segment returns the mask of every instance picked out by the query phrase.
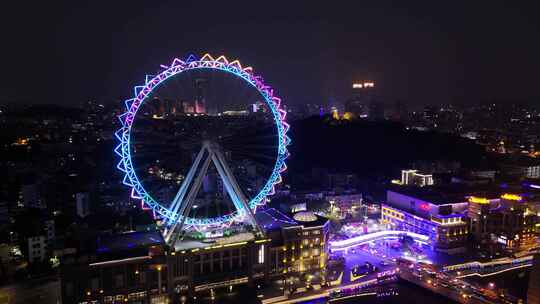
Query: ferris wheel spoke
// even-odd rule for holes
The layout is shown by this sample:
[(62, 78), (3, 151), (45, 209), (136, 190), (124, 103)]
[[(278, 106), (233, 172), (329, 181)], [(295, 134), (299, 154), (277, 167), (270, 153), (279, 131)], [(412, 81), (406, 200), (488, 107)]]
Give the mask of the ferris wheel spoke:
[[(287, 144), (280, 139), (284, 135), (275, 133), (289, 130), (284, 125), (278, 99), (273, 95), (273, 91), (262, 82), (262, 78), (255, 76), (251, 68), (243, 68), (238, 61), (231, 61), (204, 56), (200, 59), (190, 57), (189, 61), (176, 59), (157, 75), (148, 78), (143, 85), (135, 88), (135, 96), (126, 103), (127, 111), (121, 116), (122, 126), (115, 134), (121, 145), (114, 150), (122, 159), (117, 167), (125, 173), (124, 183), (132, 187), (134, 197), (144, 197), (144, 203), (165, 219), (167, 243), (175, 242), (175, 233), (184, 228), (202, 231), (204, 227), (214, 229), (224, 224), (228, 225), (244, 216), (255, 226), (252, 207), (261, 203), (270, 192), (267, 186), (269, 179), (275, 180), (284, 167), (282, 156)], [(238, 101), (246, 101), (250, 104), (264, 101), (266, 109), (249, 116), (219, 116), (217, 102), (223, 105), (222, 109), (243, 110), (247, 108)], [(197, 115), (183, 114), (186, 104), (193, 101), (190, 95), (204, 100), (208, 115)], [(267, 180), (262, 189), (257, 189), (260, 179), (246, 176), (243, 172), (245, 165), (255, 166), (255, 175), (262, 174)], [(216, 177), (221, 179), (224, 190), (222, 194), (214, 193), (214, 200), (208, 195)], [(205, 140), (215, 143), (201, 149), (200, 143)], [(200, 202), (204, 209), (194, 210), (194, 201)], [(224, 94), (218, 94), (213, 88), (224, 88)], [(203, 78), (202, 89), (197, 82)], [(137, 115), (137, 127), (132, 126)], [(155, 199), (152, 194), (159, 195), (159, 200)], [(198, 90), (205, 90), (202, 96)], [(246, 195), (253, 197), (251, 202)], [(227, 76), (219, 78), (218, 74)], [(201, 188), (205, 179), (205, 187)]]

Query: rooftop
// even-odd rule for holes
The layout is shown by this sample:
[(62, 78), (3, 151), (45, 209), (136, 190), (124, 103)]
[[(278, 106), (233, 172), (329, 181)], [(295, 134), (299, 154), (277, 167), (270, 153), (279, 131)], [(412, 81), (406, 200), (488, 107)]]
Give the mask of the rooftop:
[(165, 243), (161, 234), (159, 231), (152, 231), (148, 232), (132, 232), (121, 234), (107, 235), (103, 235), (97, 238), (97, 253), (105, 253), (118, 252), (125, 251), (138, 248), (147, 248), (156, 245), (164, 245)]
[(231, 236), (215, 238), (216, 239), (198, 240), (187, 240), (177, 241), (174, 246), (175, 251), (180, 251), (194, 249), (212, 247), (221, 246), (231, 244), (246, 242), (255, 239), (255, 235), (249, 232), (244, 232), (242, 233), (238, 233)]
[(255, 215), (257, 221), (263, 230), (267, 231), (281, 228), (286, 227), (296, 226), (300, 225), (293, 219), (282, 212), (274, 208), (269, 208), (264, 210), (259, 210)]
[[(260, 225), (265, 231), (273, 230), (281, 228), (286, 228), (296, 226), (311, 227), (315, 227), (324, 225), (328, 222), (327, 218), (315, 214), (311, 214), (315, 217), (310, 217), (310, 221), (300, 221), (296, 219), (296, 217), (286, 214), (276, 209), (272, 208), (267, 209), (258, 211), (255, 216), (257, 221)], [(300, 213), (304, 214), (304, 212), (298, 212)], [(304, 218), (301, 215), (300, 218)]]
[(513, 155), (504, 156), (501, 160), (502, 165), (518, 166), (527, 167), (536, 166), (540, 166), (540, 159), (535, 158), (524, 155), (519, 154), (517, 155), (513, 154)]
[(453, 185), (441, 186), (428, 186), (424, 187), (404, 186), (394, 186), (388, 189), (390, 191), (409, 196), (437, 205), (455, 204), (456, 203), (466, 202), (468, 196), (474, 196), (490, 198), (498, 198), (501, 194), (501, 189), (495, 186), (482, 184), (478, 185), (469, 186), (461, 184), (451, 184)]

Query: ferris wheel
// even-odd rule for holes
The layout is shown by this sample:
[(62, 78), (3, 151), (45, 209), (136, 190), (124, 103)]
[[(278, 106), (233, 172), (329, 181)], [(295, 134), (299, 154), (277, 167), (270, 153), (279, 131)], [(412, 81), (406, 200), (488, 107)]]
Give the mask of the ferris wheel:
[[(204, 230), (219, 229), (246, 220), (259, 229), (254, 217), (257, 207), (265, 204), (268, 196), (274, 194), (274, 186), (281, 182), (281, 173), (286, 170), (287, 147), (291, 140), (286, 136), (290, 126), (285, 122), (286, 112), (280, 106), (281, 101), (275, 94), (272, 88), (266, 85), (261, 77), (254, 74), (252, 67), (243, 67), (238, 60), (230, 61), (224, 56), (213, 58), (209, 53), (199, 58), (192, 55), (184, 59), (175, 58), (170, 65), (161, 65), (161, 71), (156, 75), (147, 75), (144, 84), (134, 88), (134, 96), (124, 102), (126, 111), (119, 116), (121, 126), (115, 134), (119, 142), (114, 151), (120, 158), (117, 168), (124, 173), (123, 183), (131, 188), (131, 198), (140, 199), (142, 208), (151, 209), (156, 217), (160, 218), (164, 229), (164, 237), (167, 242), (174, 242), (174, 235), (187, 229)], [(209, 113), (197, 110), (198, 106), (179, 115), (176, 109), (174, 117), (168, 124), (163, 122), (163, 114), (150, 116), (144, 108), (144, 104), (151, 104), (161, 88), (172, 82), (182, 82), (185, 74), (204, 73), (210, 72), (228, 76), (255, 92), (252, 98), (257, 98), (265, 107), (266, 117), (263, 121), (271, 125), (265, 136), (265, 145), (256, 144), (248, 138), (261, 133), (254, 131), (256, 125), (260, 125), (260, 121), (251, 123), (250, 116), (242, 116), (240, 120), (231, 120), (226, 114), (232, 111), (216, 111)], [(176, 187), (174, 195), (162, 196), (153, 192), (156, 188), (145, 183), (147, 173), (162, 169), (147, 168), (143, 171), (137, 169), (141, 162), (135, 156), (145, 155), (157, 163), (164, 163), (163, 159), (156, 155), (165, 150), (174, 163), (175, 149), (183, 149), (187, 146), (193, 147), (194, 154), (188, 158), (191, 164), (184, 163), (181, 168), (182, 173), (160, 173), (162, 178), (171, 180), (170, 176), (177, 176), (171, 187)], [(201, 199), (201, 188), (210, 174), (211, 169), (219, 179), (222, 190), (233, 208), (220, 208), (221, 212), (194, 213)], [(265, 159), (267, 169), (262, 176), (256, 177), (259, 182), (255, 183), (242, 173), (248, 163), (253, 163), (249, 158)], [(152, 122), (156, 121), (162, 125), (146, 135), (145, 143), (151, 147), (158, 147), (147, 153), (151, 149), (141, 144), (137, 123), (144, 124), (145, 119)], [(160, 130), (176, 134), (189, 134), (181, 139), (158, 139)], [(271, 146), (270, 153), (246, 153), (244, 147), (262, 147)], [(225, 99), (227, 94), (220, 94), (219, 99)], [(195, 82), (198, 84), (203, 81), (197, 78)]]

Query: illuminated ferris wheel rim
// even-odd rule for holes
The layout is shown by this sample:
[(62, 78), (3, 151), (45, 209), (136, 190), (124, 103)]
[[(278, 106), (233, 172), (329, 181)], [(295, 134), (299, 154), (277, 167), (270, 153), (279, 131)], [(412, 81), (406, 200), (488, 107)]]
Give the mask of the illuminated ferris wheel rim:
[[(281, 99), (274, 95), (273, 89), (264, 83), (262, 77), (254, 75), (252, 67), (243, 67), (238, 60), (229, 62), (225, 56), (221, 56), (215, 59), (209, 53), (198, 59), (192, 55), (183, 60), (175, 58), (169, 66), (161, 65), (163, 69), (158, 75), (152, 76), (147, 74), (144, 85), (134, 87), (134, 97), (125, 101), (126, 112), (118, 116), (122, 126), (115, 134), (120, 143), (114, 150), (121, 158), (116, 168), (124, 173), (123, 183), (131, 188), (131, 198), (140, 199), (142, 209), (152, 209), (154, 213), (166, 219), (168, 224), (178, 220), (178, 215), (163, 204), (155, 200), (145, 189), (137, 176), (132, 163), (130, 143), (131, 129), (137, 113), (147, 97), (161, 84), (167, 80), (185, 71), (207, 69), (220, 70), (234, 75), (245, 81), (255, 88), (264, 99), (273, 117), (277, 132), (278, 144), (277, 156), (271, 175), (259, 192), (247, 203), (254, 212), (258, 206), (265, 204), (267, 196), (274, 194), (274, 186), (281, 182), (281, 173), (286, 170), (285, 160), (288, 156), (287, 145), (291, 142), (287, 135), (290, 126), (285, 122), (286, 112), (280, 108)], [(247, 210), (238, 210), (233, 213), (213, 218), (194, 218), (186, 217), (185, 223), (190, 226), (207, 226), (229, 224), (243, 216)]]

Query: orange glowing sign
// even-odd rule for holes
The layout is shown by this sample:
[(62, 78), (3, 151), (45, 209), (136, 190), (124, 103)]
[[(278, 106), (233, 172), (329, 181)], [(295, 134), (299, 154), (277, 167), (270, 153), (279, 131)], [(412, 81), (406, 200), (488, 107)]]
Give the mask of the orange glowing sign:
[(506, 193), (501, 196), (502, 200), (503, 199), (515, 201), (520, 201), (522, 200), (522, 196), (514, 194), (512, 194)]
[(489, 200), (486, 198), (480, 197), (470, 196), (468, 200), (472, 203), (485, 204), (489, 204)]

